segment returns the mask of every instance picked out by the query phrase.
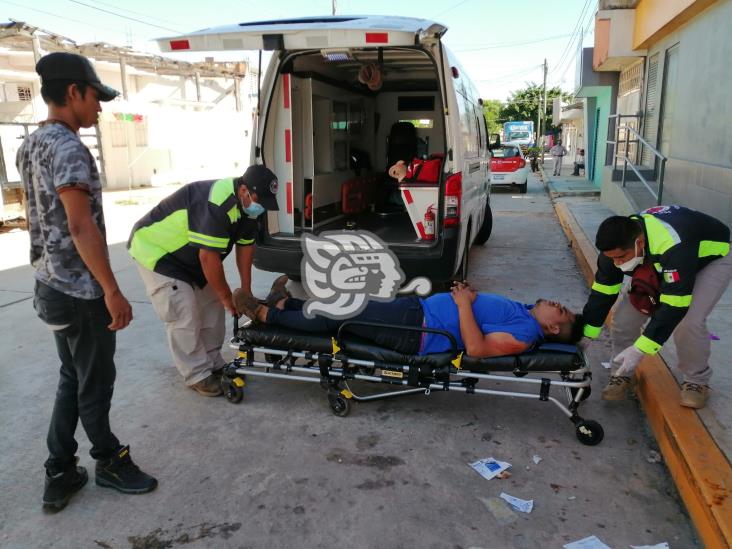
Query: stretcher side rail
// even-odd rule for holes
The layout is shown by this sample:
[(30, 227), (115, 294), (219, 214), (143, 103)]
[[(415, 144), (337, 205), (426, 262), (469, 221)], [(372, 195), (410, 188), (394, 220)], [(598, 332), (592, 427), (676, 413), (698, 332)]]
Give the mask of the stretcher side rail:
[[(239, 351), (239, 356), (225, 368), (222, 383), (228, 399), (239, 402), (243, 395), (243, 380), (238, 387), (235, 381), (246, 375), (320, 383), (328, 392), (328, 401), (334, 414), (344, 416), (349, 412), (351, 402), (375, 400), (417, 394), (429, 395), (433, 391), (455, 391), (467, 394), (506, 396), (552, 402), (573, 422), (578, 439), (585, 444), (595, 445), (603, 439), (602, 427), (596, 422), (583, 419), (578, 412), (579, 406), (591, 393), (591, 371), (583, 352), (574, 346), (548, 344), (521, 355), (478, 359), (464, 355), (458, 361), (452, 351), (437, 355), (407, 355), (375, 346), (367, 342), (356, 342), (357, 337), (340, 338), (340, 343), (330, 334), (305, 334), (267, 325), (250, 325), (236, 330), (231, 346)], [(479, 382), (496, 383), (519, 383), (530, 391), (524, 392), (477, 387)], [(358, 395), (356, 391), (365, 384), (384, 383), (390, 388), (382, 393)], [(564, 402), (551, 394), (553, 388), (565, 393)], [(255, 355), (264, 354), (264, 360), (255, 359)], [(490, 372), (499, 372), (511, 375), (498, 375)]]

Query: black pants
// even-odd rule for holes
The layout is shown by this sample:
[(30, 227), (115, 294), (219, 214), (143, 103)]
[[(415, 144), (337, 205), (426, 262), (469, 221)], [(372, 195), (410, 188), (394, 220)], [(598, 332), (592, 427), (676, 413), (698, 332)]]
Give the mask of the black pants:
[[(362, 312), (347, 320), (392, 324), (409, 327), (422, 327), (424, 315), (419, 298), (411, 296), (398, 298), (390, 302), (369, 301)], [(278, 325), (306, 332), (325, 332), (335, 334), (345, 320), (335, 320), (320, 315), (310, 319), (305, 317), (302, 311), (304, 301), (290, 297), (285, 303), (285, 311), (270, 307), (266, 323)], [(408, 354), (416, 354), (419, 350), (422, 332), (414, 330), (393, 330), (355, 325), (352, 329), (346, 328), (347, 331), (374, 342), (380, 346)]]
[(107, 328), (111, 318), (106, 308), (103, 298), (91, 300), (78, 299), (58, 291), (40, 282), (36, 282), (34, 304), (38, 316), (51, 327), (67, 326), (53, 331), (58, 354), (61, 361), (60, 376), (53, 412), (47, 438), (49, 457), (45, 464), (46, 469), (53, 474), (61, 471), (73, 464), (78, 445), (74, 436), (79, 419), (92, 445), (90, 455), (96, 459), (109, 459), (120, 446), (120, 442), (112, 432), (109, 421), (109, 414), (116, 372), (113, 358), (116, 346), (116, 334)]

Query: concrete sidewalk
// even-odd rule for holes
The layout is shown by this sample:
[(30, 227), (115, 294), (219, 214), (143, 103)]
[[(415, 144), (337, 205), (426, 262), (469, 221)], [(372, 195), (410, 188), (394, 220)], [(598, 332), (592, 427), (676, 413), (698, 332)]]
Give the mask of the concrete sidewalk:
[[(639, 397), (671, 473), (697, 528), (708, 547), (732, 547), (732, 503), (728, 498), (732, 489), (732, 373), (727, 364), (732, 348), (732, 321), (728, 312), (732, 307), (732, 289), (728, 289), (709, 318), (709, 330), (717, 338), (712, 343), (713, 392), (706, 408), (698, 411), (683, 408), (678, 405), (681, 374), (675, 369), (676, 349), (673, 340), (669, 340), (657, 358), (644, 361), (638, 373)], [(570, 176), (571, 167), (563, 168), (561, 178), (549, 175), (549, 163), (542, 170), (545, 183), (554, 201), (555, 209), (576, 253), (588, 283), (592, 282), (597, 256), (594, 239), (599, 224), (607, 217), (615, 213), (599, 202), (599, 189), (585, 179)]]

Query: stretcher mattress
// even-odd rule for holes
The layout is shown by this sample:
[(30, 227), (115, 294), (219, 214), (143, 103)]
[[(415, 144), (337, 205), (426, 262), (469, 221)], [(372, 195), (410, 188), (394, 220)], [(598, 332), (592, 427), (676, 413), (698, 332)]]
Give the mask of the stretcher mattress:
[[(557, 372), (568, 373), (585, 367), (585, 362), (581, 353), (575, 345), (557, 344), (552, 343), (542, 345), (523, 354), (486, 358), (477, 358), (463, 355), (460, 367), (465, 370), (478, 373), (485, 372)], [(238, 329), (238, 340), (245, 341), (251, 345), (283, 350), (333, 353), (332, 334), (300, 332), (276, 326), (266, 325), (252, 325)], [(371, 342), (349, 333), (338, 342), (341, 352), (350, 358), (405, 365), (436, 369), (449, 367), (455, 356), (450, 352), (425, 355), (411, 355), (380, 347)]]

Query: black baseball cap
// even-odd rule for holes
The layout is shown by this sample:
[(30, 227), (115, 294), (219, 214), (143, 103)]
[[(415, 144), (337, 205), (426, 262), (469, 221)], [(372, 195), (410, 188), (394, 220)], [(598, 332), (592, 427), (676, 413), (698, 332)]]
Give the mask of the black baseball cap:
[(43, 82), (62, 81), (76, 81), (85, 82), (97, 90), (100, 101), (110, 101), (119, 95), (118, 91), (101, 83), (99, 78), (90, 61), (84, 56), (67, 52), (55, 52), (43, 56), (37, 63), (35, 68)]
[(270, 170), (262, 165), (256, 164), (248, 167), (241, 179), (251, 193), (257, 194), (257, 202), (261, 204), (266, 210), (275, 211), (279, 210), (278, 204), (276, 198), (278, 187), (278, 181), (276, 175)]

